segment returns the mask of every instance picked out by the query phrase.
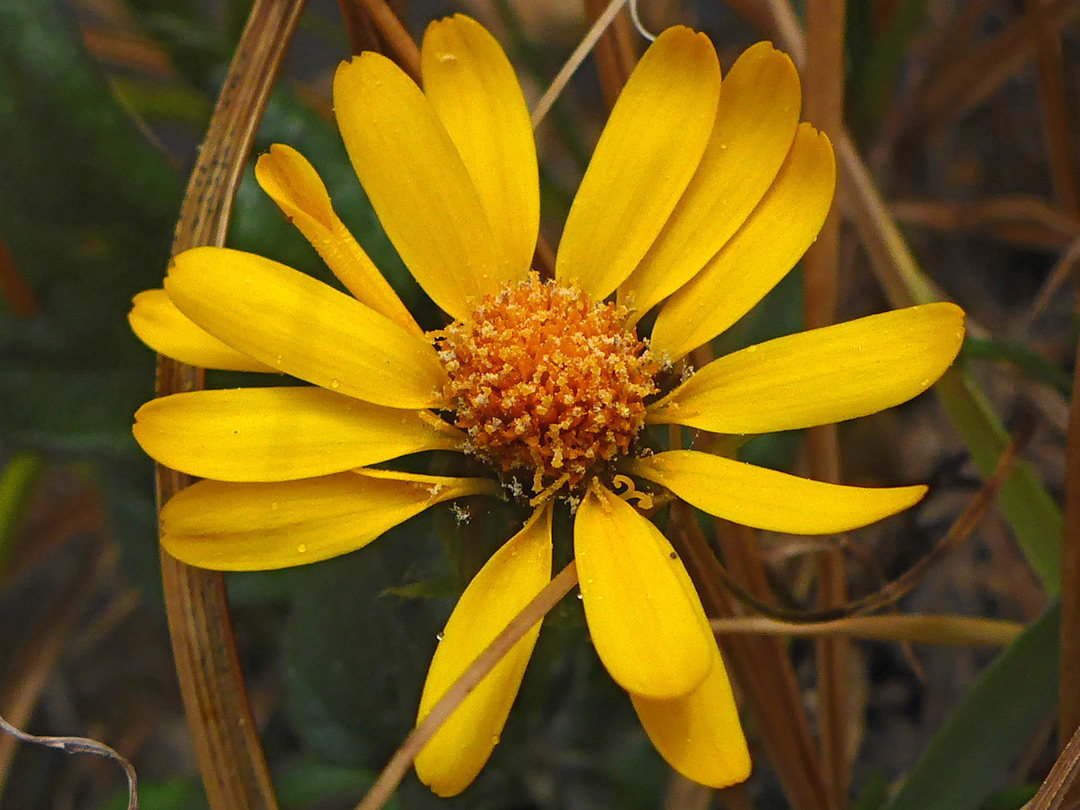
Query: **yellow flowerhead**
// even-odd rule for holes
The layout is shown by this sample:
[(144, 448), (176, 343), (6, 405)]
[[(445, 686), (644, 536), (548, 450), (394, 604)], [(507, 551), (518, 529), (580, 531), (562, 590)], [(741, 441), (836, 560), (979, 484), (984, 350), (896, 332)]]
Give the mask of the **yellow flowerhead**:
[[(716, 359), (682, 381), (674, 371), (679, 360), (735, 323), (791, 269), (817, 235), (832, 202), (836, 169), (829, 139), (799, 120), (800, 86), (790, 59), (763, 42), (745, 51), (724, 80), (709, 39), (682, 27), (666, 30), (645, 53), (612, 112), (567, 217), (551, 280), (530, 271), (539, 227), (538, 168), (529, 117), (511, 66), (492, 36), (468, 17), (456, 16), (431, 24), (422, 46), (423, 91), (388, 59), (368, 52), (339, 67), (334, 84), (334, 109), (351, 162), (389, 238), (419, 284), (453, 321), (443, 330), (425, 334), (338, 218), (315, 170), (292, 148), (276, 145), (255, 167), (260, 184), (315, 247), (350, 295), (257, 255), (211, 247), (177, 255), (162, 289), (137, 295), (130, 319), (137, 334), (155, 350), (197, 366), (288, 374), (311, 385), (194, 392), (151, 401), (136, 413), (135, 437), (150, 455), (169, 467), (206, 479), (179, 493), (161, 510), (162, 545), (189, 564), (228, 571), (293, 566), (353, 551), (435, 503), (482, 493), (533, 505), (532, 517), (491, 558), (460, 597), (432, 662), (419, 711), (420, 717), (551, 577), (553, 511), (569, 507), (574, 513), (573, 542), (587, 624), (600, 659), (631, 700), (651, 740), (670, 765), (689, 778), (718, 788), (747, 778), (750, 762), (727, 676), (696, 591), (672, 545), (643, 514), (613, 492), (616, 475), (634, 475), (712, 515), (775, 531), (828, 534), (856, 528), (907, 508), (923, 496), (925, 487), (869, 489), (814, 482), (695, 450), (647, 451), (641, 437), (646, 424), (674, 424), (722, 434), (750, 434), (807, 427), (861, 416), (901, 403), (928, 388), (953, 361), (963, 337), (963, 313), (950, 303), (915, 307), (775, 340)], [(474, 779), (499, 738), (539, 631), (538, 623), (467, 698), (420, 754), (415, 764), (421, 779), (442, 796), (458, 793)], [(431, 476), (371, 469), (371, 465), (436, 448), (470, 454), (490, 468), (486, 478)], [(638, 321), (655, 309), (654, 325), (646, 336)]]

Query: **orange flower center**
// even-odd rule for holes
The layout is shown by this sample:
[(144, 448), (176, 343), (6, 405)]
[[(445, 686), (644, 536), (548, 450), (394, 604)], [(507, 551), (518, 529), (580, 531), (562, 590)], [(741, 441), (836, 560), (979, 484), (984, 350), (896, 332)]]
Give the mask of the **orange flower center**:
[(600, 466), (627, 452), (645, 420), (644, 398), (657, 391), (652, 376), (658, 368), (645, 344), (623, 327), (626, 311), (611, 304), (592, 302), (580, 289), (556, 282), (543, 282), (534, 274), (525, 282), (508, 285), (496, 294), (487, 296), (469, 318), (449, 325), (440, 341), (440, 353), (450, 378), (448, 393), (455, 403), (456, 425), (469, 433), (471, 446), (465, 448), (503, 473), (509, 473), (513, 489), (517, 470), (531, 475), (532, 491), (538, 495), (546, 489), (574, 488)]

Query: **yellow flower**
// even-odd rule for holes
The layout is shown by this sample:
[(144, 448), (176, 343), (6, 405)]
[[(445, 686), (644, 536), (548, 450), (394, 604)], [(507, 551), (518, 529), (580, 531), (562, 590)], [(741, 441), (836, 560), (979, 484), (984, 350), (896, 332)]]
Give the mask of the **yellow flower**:
[[(955, 358), (963, 336), (963, 313), (951, 303), (914, 307), (770, 341), (714, 360), (680, 383), (672, 364), (736, 322), (788, 272), (817, 235), (832, 201), (836, 168), (828, 138), (799, 120), (800, 86), (790, 59), (763, 42), (744, 52), (724, 80), (708, 38), (682, 27), (668, 30), (647, 50), (612, 112), (567, 217), (551, 282), (529, 273), (539, 227), (538, 170), (528, 113), (510, 64), (490, 33), (463, 15), (432, 23), (422, 45), (423, 92), (388, 59), (368, 52), (339, 67), (334, 84), (334, 108), (351, 162), (387, 234), (418, 283), (454, 322), (443, 331), (425, 335), (336, 215), (315, 170), (293, 148), (276, 146), (256, 164), (259, 183), (321, 254), (351, 296), (265, 258), (226, 249), (198, 248), (177, 256), (161, 289), (137, 295), (130, 320), (137, 334), (154, 349), (195, 366), (286, 373), (312, 386), (191, 392), (151, 401), (136, 413), (135, 436), (147, 453), (169, 467), (206, 479), (177, 494), (161, 511), (161, 540), (168, 552), (193, 565), (226, 570), (280, 568), (349, 553), (435, 503), (474, 494), (498, 495), (534, 505), (532, 517), (482, 568), (456, 605), (430, 667), (419, 718), (551, 577), (553, 510), (574, 509), (573, 542), (585, 615), (597, 653), (614, 680), (627, 691), (650, 739), (665, 759), (688, 778), (718, 788), (747, 778), (750, 762), (728, 679), (697, 594), (676, 552), (654, 524), (613, 491), (616, 475), (634, 475), (712, 515), (775, 531), (824, 535), (862, 526), (907, 508), (923, 496), (925, 487), (859, 488), (815, 482), (693, 450), (646, 451), (642, 427), (668, 423), (728, 435), (803, 428), (864, 415), (904, 402), (928, 388)], [(497, 742), (539, 631), (539, 623), (498, 665), (426, 746), (415, 763), (420, 778), (441, 796), (457, 794), (473, 780)], [(371, 465), (429, 449), (470, 453), (492, 470), (487, 478), (428, 476), (371, 469)], [(647, 344), (637, 322), (657, 310)]]

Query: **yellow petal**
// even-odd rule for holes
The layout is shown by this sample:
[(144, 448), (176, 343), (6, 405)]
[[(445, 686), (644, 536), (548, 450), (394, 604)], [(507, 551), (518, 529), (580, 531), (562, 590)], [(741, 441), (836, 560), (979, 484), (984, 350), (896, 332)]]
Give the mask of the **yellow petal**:
[(143, 450), (155, 460), (171, 468), (195, 476), (223, 481), (270, 482), (316, 477), (373, 464), (424, 450), (460, 448), (460, 433), (429, 412), (393, 409), (375, 405), (314, 387), (283, 387), (192, 391), (149, 401), (136, 412), (133, 433)]
[(389, 284), (334, 211), (326, 188), (313, 166), (297, 150), (282, 144), (275, 144), (256, 161), (255, 176), (260, 186), (312, 245), (339, 280), (360, 302), (417, 335), (423, 332)]
[(682, 589), (677, 572), (683, 565), (664, 535), (629, 504), (600, 486), (589, 491), (577, 511), (574, 526), (574, 546), (581, 593), (588, 627), (598, 654), (613, 679), (627, 691), (656, 698), (669, 698), (689, 693), (703, 681), (711, 664), (710, 646), (716, 645), (703, 614)]
[(359, 549), (392, 528), (437, 503), (466, 495), (495, 494), (498, 485), (489, 480), (425, 476), (367, 470), (296, 481), (268, 483), (229, 483), (206, 480), (180, 491), (166, 504), (161, 513), (161, 543), (168, 553), (189, 565), (216, 570), (270, 570), (316, 562)]
[(498, 256), (503, 265), (523, 279), (532, 261), (538, 235), (540, 214), (538, 170), (534, 140), (529, 114), (513, 68), (495, 38), (477, 22), (462, 14), (431, 23), (424, 34), (421, 52), (423, 90), (453, 142), (471, 178), (492, 231)]
[(704, 682), (687, 695), (667, 700), (658, 700), (631, 694), (631, 701), (643, 727), (656, 749), (674, 770), (694, 782), (719, 789), (744, 781), (749, 777), (751, 766), (750, 756), (727, 674), (715, 644), (712, 649), (713, 664)]
[(595, 301), (608, 296), (631, 273), (657, 236), (689, 182), (701, 158), (713, 126), (720, 86), (720, 68), (709, 38), (684, 27), (672, 27), (662, 33), (644, 55), (623, 90), (602, 133), (569, 212), (557, 254), (556, 277), (562, 281), (577, 282)]
[(700, 163), (690, 183), (649, 252), (619, 290), (620, 302), (630, 303), (639, 318), (698, 273), (741, 226), (772, 183), (791, 146), (799, 119), (801, 95), (798, 74), (789, 57), (764, 42), (752, 46), (738, 58), (721, 85), (715, 125)]
[(651, 423), (675, 423), (720, 433), (743, 434), (795, 429), (855, 418), (892, 407), (922, 393), (940, 377), (956, 357), (964, 337), (964, 312), (952, 303), (937, 303), (896, 310), (776, 339), (721, 357), (705, 366), (667, 396), (650, 407), (646, 419)]
[(483, 294), (491, 293), (523, 271), (500, 263), (491, 229), (465, 165), (431, 105), (413, 81), (387, 58), (372, 52), (366, 52), (339, 66), (334, 81), (334, 110), (350, 160), (387, 235), (418, 283), (442, 309), (458, 320), (468, 316)]
[[(750, 771), (750, 757), (728, 676), (715, 641), (710, 646), (711, 667), (704, 681), (688, 694), (670, 699), (654, 699), (630, 693), (631, 700), (645, 731), (660, 754), (677, 772), (694, 781), (715, 788), (720, 788), (746, 780)], [(686, 570), (681, 565), (674, 568), (680, 584), (703, 622), (707, 621), (697, 592)]]
[(797, 534), (831, 534), (859, 528), (909, 508), (924, 496), (927, 487), (864, 488), (823, 483), (697, 451), (678, 450), (635, 459), (628, 467), (633, 473), (663, 486), (680, 498), (707, 513), (753, 528)]
[[(432, 660), (420, 702), (417, 722), (422, 721), (450, 686), (466, 671), (480, 653), (502, 632), (510, 621), (549, 583), (551, 571), (551, 505), (539, 508), (522, 530), (500, 548), (473, 579), (454, 608)], [(455, 796), (469, 785), (487, 761), (503, 729), (540, 631), (539, 620), (467, 697), (418, 754), (414, 763), (419, 779), (441, 797)]]
[(433, 346), (350, 297), (308, 276), (261, 256), (223, 248), (201, 247), (177, 255), (164, 282), (167, 293), (181, 311), (213, 335), (275, 369), (336, 392), (386, 406), (401, 408), (420, 408), (441, 404), (446, 376)]
[(141, 292), (134, 296), (132, 309), (128, 316), (130, 326), (140, 340), (156, 352), (190, 365), (211, 369), (243, 371), (270, 372), (274, 369), (235, 349), (209, 334), (177, 309), (163, 289), (154, 289)]
[(799, 126), (787, 158), (768, 191), (743, 225), (704, 269), (670, 297), (660, 309), (652, 335), (652, 346), (655, 353), (676, 359), (719, 334), (737, 321), (786, 275), (816, 238), (830, 208), (835, 186), (835, 162), (831, 145), (826, 136), (805, 123)]

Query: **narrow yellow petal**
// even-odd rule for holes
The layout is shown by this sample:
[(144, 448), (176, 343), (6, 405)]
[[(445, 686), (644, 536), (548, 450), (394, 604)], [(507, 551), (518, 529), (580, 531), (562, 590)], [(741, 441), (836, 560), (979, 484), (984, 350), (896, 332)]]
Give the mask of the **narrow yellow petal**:
[(799, 76), (789, 57), (762, 41), (741, 54), (722, 83), (714, 128), (698, 168), (686, 190), (653, 246), (619, 290), (620, 302), (633, 306), (636, 317), (640, 317), (698, 273), (745, 221), (771, 185), (792, 144), (799, 118), (801, 95)]
[(271, 482), (316, 477), (373, 464), (424, 450), (457, 449), (462, 444), (459, 432), (427, 411), (402, 410), (383, 407), (314, 387), (285, 387), (194, 391), (152, 400), (136, 411), (133, 433), (143, 450), (155, 460), (171, 468), (195, 476), (223, 481)]
[[(539, 508), (521, 531), (503, 545), (476, 575), (454, 608), (432, 660), (420, 702), (417, 723), (421, 722), (450, 686), (466, 671), (479, 654), (503, 631), (508, 623), (548, 584), (552, 570), (551, 505)], [(441, 797), (457, 795), (471, 783), (491, 755), (504, 726), (538, 636), (541, 622), (537, 622), (467, 697), (418, 754), (414, 763), (419, 779)]]
[(178, 310), (163, 289), (154, 289), (141, 292), (134, 296), (132, 308), (128, 316), (129, 323), (138, 338), (154, 351), (189, 365), (210, 369), (242, 371), (275, 372), (273, 368), (229, 346), (207, 332)]
[(665, 487), (680, 498), (707, 513), (753, 528), (797, 534), (831, 534), (859, 528), (909, 508), (925, 495), (926, 487), (865, 488), (823, 483), (697, 451), (678, 450), (635, 459), (629, 466), (631, 472)]
[(605, 126), (569, 212), (557, 254), (556, 276), (560, 281), (577, 282), (595, 301), (608, 296), (624, 281), (648, 250), (692, 178), (713, 129), (720, 86), (720, 68), (709, 38), (684, 27), (672, 27), (662, 33), (644, 55), (620, 95)]
[(954, 361), (964, 338), (964, 312), (952, 303), (935, 303), (893, 311), (783, 337), (743, 349), (709, 363), (663, 399), (648, 408), (648, 423), (675, 423), (719, 433), (744, 434), (796, 429), (859, 417), (900, 404), (928, 389)]
[(359, 549), (392, 528), (437, 503), (466, 495), (495, 494), (498, 485), (490, 480), (411, 475), (364, 470), (296, 481), (268, 483), (231, 483), (203, 480), (177, 493), (161, 510), (161, 543), (168, 553), (189, 565), (216, 570), (270, 570), (316, 562)]
[[(749, 753), (725, 667), (710, 629), (709, 648), (710, 665), (708, 673), (702, 683), (685, 695), (663, 699), (658, 699), (630, 693), (632, 702), (644, 729), (661, 755), (677, 772), (699, 783), (719, 788), (745, 780), (750, 772)], [(673, 563), (671, 568), (687, 600), (698, 619), (705, 627), (709, 627), (701, 601), (693, 583), (681, 563)], [(669, 551), (667, 555), (669, 561), (674, 553)]]
[(653, 699), (631, 694), (631, 701), (643, 727), (656, 749), (674, 770), (694, 782), (719, 789), (744, 781), (749, 777), (751, 766), (750, 756), (727, 674), (715, 644), (712, 649), (713, 664), (704, 682), (687, 695), (666, 700)]
[(442, 309), (458, 320), (466, 317), (484, 294), (491, 293), (521, 273), (522, 269), (502, 265), (487, 217), (463, 161), (429, 101), (411, 79), (386, 57), (367, 51), (338, 67), (334, 82), (334, 106), (338, 124), (353, 167), (387, 235), (418, 283)]
[(499, 260), (519, 278), (524, 279), (535, 251), (540, 219), (538, 170), (534, 140), (529, 114), (513, 68), (496, 40), (483, 26), (467, 16), (459, 14), (431, 23), (424, 34), (421, 52), (423, 90), (456, 147), (473, 182), (492, 231)]
[(443, 400), (444, 370), (433, 346), (347, 295), (297, 271), (263, 257), (224, 248), (199, 247), (177, 255), (164, 282), (167, 293), (181, 311), (213, 335), (279, 371), (343, 394), (390, 407), (417, 408), (439, 405)]
[(798, 127), (790, 150), (772, 185), (743, 225), (704, 269), (670, 297), (660, 309), (652, 335), (652, 345), (654, 353), (676, 359), (715, 337), (733, 324), (747, 312), (791, 270), (817, 236), (831, 206), (835, 185), (835, 161), (831, 145), (826, 136), (805, 123)]
[(326, 188), (313, 166), (297, 150), (282, 144), (275, 144), (256, 161), (255, 176), (260, 186), (312, 245), (330, 269), (357, 300), (411, 332), (420, 336), (422, 331), (392, 288), (335, 212)]
[(703, 681), (711, 665), (710, 646), (716, 645), (700, 607), (690, 600), (680, 584), (678, 571), (683, 564), (661, 532), (630, 505), (600, 486), (589, 491), (578, 509), (574, 525), (574, 546), (582, 598), (588, 627), (598, 654), (613, 679), (627, 691), (656, 698), (669, 698), (689, 693)]

